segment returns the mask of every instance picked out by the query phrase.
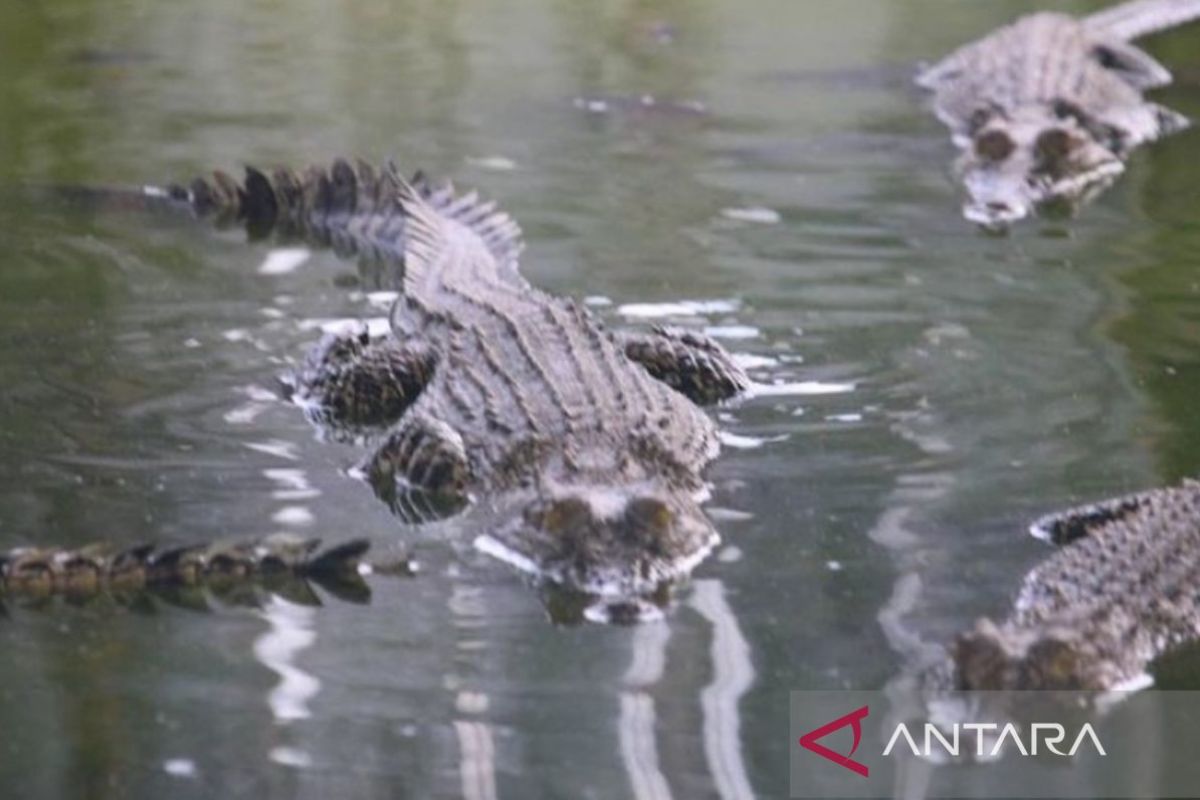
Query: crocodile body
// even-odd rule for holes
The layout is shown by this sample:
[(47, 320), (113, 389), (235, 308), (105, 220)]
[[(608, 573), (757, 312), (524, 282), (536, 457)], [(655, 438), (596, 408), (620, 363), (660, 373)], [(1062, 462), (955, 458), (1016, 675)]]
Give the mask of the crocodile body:
[(721, 400), (745, 388), (749, 381), (721, 347), (703, 335), (659, 328), (644, 334), (614, 335), (577, 302), (540, 292), (520, 275), (517, 261), (522, 245), (519, 227), (494, 205), (416, 177), (410, 185), (391, 166), (380, 170), (339, 160), (329, 169), (265, 174), (251, 168), (240, 183), (223, 174), (166, 190), (166, 194), (216, 218), (329, 244), (340, 252), (384, 264), (400, 296), (390, 313), (392, 336), (329, 335), (318, 344), (291, 378), (292, 398), (327, 432), (376, 444), (362, 469), (382, 499), (406, 519), (419, 521), (459, 510), (477, 500), (490, 517), (475, 546), (557, 585), (604, 598), (639, 602), (688, 572), (713, 548), (719, 537), (699, 505), (706, 488), (701, 472), (719, 450), (716, 426), (697, 403)]
[(1033, 525), (1032, 532), (1062, 548), (1028, 573), (1010, 615), (998, 623), (985, 619), (956, 639), (950, 649), (955, 686), (960, 689), (1062, 689), (1103, 691), (1143, 681), (1148, 664), (1169, 650), (1200, 639), (1200, 482), (1186, 481), (1178, 487), (1143, 492), (1045, 517)]
[(1070, 207), (1104, 188), (1124, 170), (1124, 160), (1136, 147), (1185, 128), (1189, 122), (1179, 114), (1143, 98), (1144, 91), (1170, 83), (1171, 74), (1149, 55), (1130, 44), (1131, 39), (1200, 18), (1200, 0), (1137, 0), (1079, 19), (1056, 13), (1029, 14), (948, 56), (919, 74), (917, 83), (932, 92), (935, 113), (949, 127), (962, 155), (956, 167), (968, 195), (963, 212), (968, 219), (988, 227), (1003, 228), (1041, 206), (1058, 203)]

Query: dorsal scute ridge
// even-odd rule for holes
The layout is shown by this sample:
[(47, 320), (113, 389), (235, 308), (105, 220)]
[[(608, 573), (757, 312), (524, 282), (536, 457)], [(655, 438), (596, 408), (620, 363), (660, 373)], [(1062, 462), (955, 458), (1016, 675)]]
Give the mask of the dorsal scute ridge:
[(505, 212), (498, 210), (494, 201), (481, 199), (475, 190), (457, 196), (451, 183), (447, 181), (435, 187), (423, 174), (417, 174), (412, 182), (402, 182), (408, 189), (402, 190), (400, 201), (409, 220), (409, 236), (412, 243), (421, 249), (432, 248), (432, 252), (422, 252), (425, 257), (433, 258), (444, 243), (447, 233), (444, 228), (446, 222), (451, 221), (474, 234), (502, 268), (515, 271), (517, 259), (523, 247), (522, 233), (518, 224)]

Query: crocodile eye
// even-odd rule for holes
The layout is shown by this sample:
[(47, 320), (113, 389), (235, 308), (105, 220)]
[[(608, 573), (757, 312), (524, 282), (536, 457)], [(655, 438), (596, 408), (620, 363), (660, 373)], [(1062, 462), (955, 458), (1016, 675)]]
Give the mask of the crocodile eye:
[(625, 512), (627, 521), (638, 529), (655, 533), (663, 533), (667, 531), (673, 519), (673, 514), (669, 506), (659, 499), (652, 497), (640, 497), (629, 502)]
[(544, 530), (552, 534), (561, 534), (585, 525), (591, 516), (591, 510), (587, 503), (580, 498), (571, 497), (551, 502), (547, 508), (543, 511), (537, 521)]
[(1015, 144), (1010, 136), (1003, 131), (993, 129), (979, 134), (975, 139), (974, 146), (976, 154), (982, 158), (994, 162), (1004, 161), (1015, 149)]
[(1058, 161), (1068, 155), (1075, 145), (1072, 137), (1067, 131), (1060, 128), (1053, 128), (1042, 133), (1038, 136), (1034, 145), (1037, 156), (1040, 161), (1050, 163)]

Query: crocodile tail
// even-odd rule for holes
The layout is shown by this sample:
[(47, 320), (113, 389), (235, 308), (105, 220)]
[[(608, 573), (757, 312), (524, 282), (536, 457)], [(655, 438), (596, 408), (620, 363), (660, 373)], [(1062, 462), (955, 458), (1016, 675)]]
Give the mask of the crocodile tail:
[(82, 548), (19, 548), (0, 554), (0, 597), (44, 598), (59, 595), (79, 599), (95, 595), (268, 581), (273, 578), (312, 580), (323, 586), (362, 583), (357, 569), (370, 544), (364, 540), (355, 540), (321, 549), (319, 539), (305, 539), (286, 534), (277, 534), (263, 538), (160, 549), (150, 544), (124, 548), (93, 544)]
[(392, 166), (379, 170), (360, 160), (353, 165), (345, 159), (335, 159), (329, 167), (311, 166), (301, 172), (280, 168), (269, 174), (249, 165), (241, 182), (219, 169), (207, 177), (196, 178), (186, 187), (172, 185), (163, 190), (168, 196), (188, 203), (198, 215), (212, 218), (220, 225), (243, 224), (253, 239), (273, 233), (331, 247), (345, 256), (358, 254), (379, 258), (403, 256), (403, 222), (397, 200), (400, 183)]
[(406, 257), (408, 217), (402, 195), (407, 196), (415, 214), (427, 216), (425, 231), (435, 231), (443, 224), (446, 231), (433, 233), (434, 240), (449, 231), (474, 234), (500, 269), (514, 269), (523, 244), (520, 229), (510, 216), (496, 210), (494, 203), (482, 201), (475, 193), (457, 194), (450, 183), (434, 184), (419, 171), (407, 181), (391, 161), (378, 169), (359, 159), (353, 166), (345, 159), (335, 159), (329, 167), (311, 166), (299, 172), (280, 168), (269, 174), (249, 165), (241, 182), (220, 169), (185, 186), (173, 185), (152, 191), (172, 201), (188, 204), (198, 215), (212, 219), (220, 226), (243, 225), (253, 240), (273, 234), (331, 248), (340, 255), (380, 262), (401, 262)]
[(1200, 0), (1135, 0), (1084, 17), (1083, 23), (1096, 35), (1127, 41), (1184, 24), (1200, 17)]

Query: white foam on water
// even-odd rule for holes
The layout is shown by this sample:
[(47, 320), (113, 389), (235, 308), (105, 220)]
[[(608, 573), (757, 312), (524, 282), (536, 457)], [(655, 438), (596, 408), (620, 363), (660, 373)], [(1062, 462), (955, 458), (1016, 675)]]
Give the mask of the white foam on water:
[(365, 319), (343, 318), (312, 318), (300, 320), (297, 325), (301, 331), (309, 331), (318, 330), (324, 333), (339, 335), (355, 335), (365, 328), (368, 334), (373, 337), (383, 336), (391, 332), (390, 323), (388, 317), (370, 317)]
[(400, 293), (396, 291), (381, 290), (377, 291), (369, 292), (364, 295), (366, 302), (372, 306), (384, 309), (389, 309), (399, 297)]
[(305, 471), (301, 469), (285, 468), (269, 468), (263, 470), (264, 476), (277, 483), (284, 488), (298, 490), (310, 489)]
[(165, 773), (174, 777), (187, 778), (194, 778), (197, 774), (196, 764), (193, 760), (185, 758), (172, 758), (164, 761), (162, 766)]
[(600, 99), (594, 99), (582, 97), (577, 97), (573, 99), (573, 105), (577, 108), (592, 113), (600, 114), (607, 113), (610, 107), (607, 101)]
[(269, 752), (268, 757), (271, 761), (279, 765), (297, 768), (305, 768), (311, 766), (312, 762), (311, 756), (306, 752), (297, 748), (286, 746), (277, 746)]
[(487, 155), (489, 156), (471, 157), (467, 157), (466, 162), (470, 165), (483, 169), (491, 171), (513, 171), (518, 167), (517, 162), (512, 159), (498, 155)]
[(308, 482), (305, 471), (300, 469), (275, 468), (263, 470), (263, 474), (269, 479), (278, 484), (278, 488), (272, 492), (272, 498), (283, 501), (293, 502), (312, 499), (321, 495), (321, 491), (312, 487)]
[(780, 223), (781, 215), (773, 209), (760, 206), (752, 206), (750, 207), (731, 207), (722, 209), (720, 214), (727, 219), (735, 221), (769, 225)]
[(771, 384), (752, 382), (745, 393), (747, 397), (791, 396), (802, 395), (820, 395), (844, 393), (853, 391), (856, 387), (854, 383), (836, 383), (816, 381), (802, 381), (800, 382), (786, 382)]
[(718, 434), (722, 445), (736, 449), (757, 449), (768, 443), (774, 443), (784, 441), (789, 437), (786, 433), (775, 437), (761, 437), (743, 436), (723, 431)]
[(312, 499), (321, 496), (322, 492), (318, 489), (313, 488), (301, 490), (277, 490), (271, 493), (272, 498), (278, 500), (292, 502)]
[(1100, 713), (1105, 714), (1126, 700), (1130, 695), (1153, 687), (1155, 683), (1154, 677), (1150, 673), (1143, 671), (1114, 685), (1111, 689), (1100, 694), (1095, 700), (1096, 708)]
[(761, 331), (757, 328), (750, 325), (729, 325), (705, 326), (704, 333), (714, 338), (733, 339), (752, 339), (757, 338), (761, 335)]
[(744, 370), (763, 368), (778, 365), (779, 360), (772, 357), (746, 353), (732, 353), (731, 356), (734, 364)]
[(307, 526), (312, 524), (315, 520), (313, 513), (305, 506), (294, 505), (292, 506), (285, 506), (272, 515), (272, 520), (278, 524), (292, 526)]
[(308, 260), (313, 253), (307, 248), (277, 248), (270, 251), (258, 268), (258, 273), (264, 275), (277, 275), (286, 274), (294, 271)]
[(278, 399), (278, 395), (274, 392), (266, 388), (254, 385), (248, 385), (240, 388), (242, 392), (251, 399), (260, 402), (273, 402)]
[(268, 406), (261, 403), (251, 402), (230, 410), (223, 415), (223, 420), (230, 424), (235, 424), (239, 425), (252, 423)]
[(679, 316), (689, 316), (730, 313), (740, 308), (740, 302), (734, 299), (715, 299), (713, 300), (687, 300), (657, 303), (632, 303), (619, 305), (616, 312), (622, 316), (640, 318), (653, 318)]
[(526, 573), (537, 574), (541, 571), (533, 560), (501, 543), (493, 537), (487, 534), (481, 534), (474, 539), (473, 545), (476, 549), (485, 554), (509, 564)]
[(716, 556), (716, 560), (722, 563), (734, 563), (740, 561), (744, 556), (743, 551), (735, 545), (730, 545), (721, 549)]
[(737, 509), (715, 506), (707, 509), (708, 514), (712, 519), (720, 521), (744, 521), (754, 519), (755, 514)]
[(265, 442), (249, 442), (243, 443), (247, 448), (283, 459), (283, 460), (296, 461), (300, 459), (296, 452), (296, 445), (291, 442), (280, 440), (270, 440)]

